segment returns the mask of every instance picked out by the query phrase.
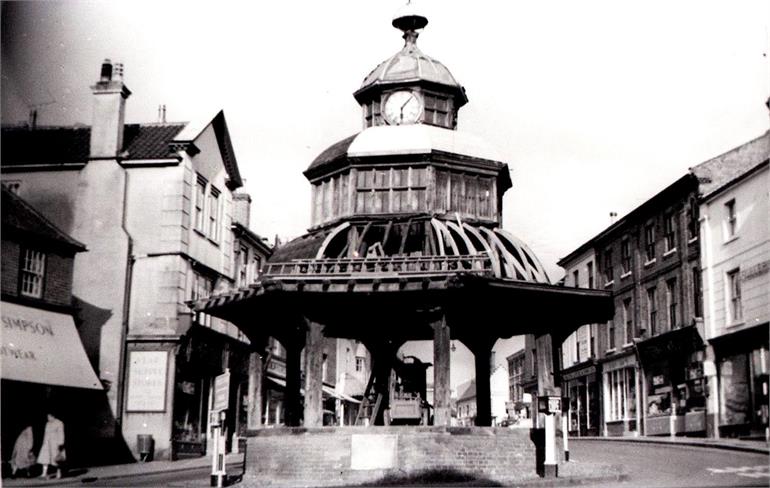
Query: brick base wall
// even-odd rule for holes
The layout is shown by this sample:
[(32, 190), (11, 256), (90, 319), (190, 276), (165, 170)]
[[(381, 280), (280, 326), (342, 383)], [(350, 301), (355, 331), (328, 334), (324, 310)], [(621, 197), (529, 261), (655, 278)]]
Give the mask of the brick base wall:
[[(537, 478), (536, 449), (530, 429), (514, 429), (477, 427), (455, 428), (390, 426), (386, 427), (367, 427), (283, 428), (258, 430), (252, 433), (248, 440), (245, 481), (260, 486), (335, 486), (360, 483), (372, 483), (387, 477), (403, 479), (429, 472), (469, 476), (505, 483)], [(556, 446), (561, 450), (560, 439)]]

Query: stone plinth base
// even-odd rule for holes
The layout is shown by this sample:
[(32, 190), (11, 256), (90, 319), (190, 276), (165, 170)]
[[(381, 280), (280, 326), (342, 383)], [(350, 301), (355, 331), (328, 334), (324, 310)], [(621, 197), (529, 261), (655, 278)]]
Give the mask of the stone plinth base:
[(331, 486), (372, 483), (384, 480), (405, 480), (416, 478), (441, 480), (464, 479), (488, 480), (504, 484), (538, 477), (536, 463), (536, 448), (529, 429), (517, 429), (478, 427), (422, 427), (391, 426), (387, 427), (357, 427), (291, 428), (265, 429), (252, 432), (249, 438), (244, 482), (262, 486)]

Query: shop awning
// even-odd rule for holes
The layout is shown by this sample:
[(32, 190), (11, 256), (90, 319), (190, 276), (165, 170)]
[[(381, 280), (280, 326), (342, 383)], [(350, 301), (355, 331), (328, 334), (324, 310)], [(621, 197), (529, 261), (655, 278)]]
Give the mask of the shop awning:
[[(342, 393), (338, 392), (333, 388), (329, 386), (324, 385), (322, 387), (324, 395), (344, 400), (353, 403), (361, 403), (361, 401), (349, 396)], [(284, 388), (286, 387), (286, 383), (284, 379), (268, 376), (268, 380)], [(302, 387), (299, 392), (304, 396), (304, 390)]]
[(691, 325), (669, 331), (664, 333), (636, 343), (640, 359), (643, 365), (659, 361), (662, 359), (676, 359), (680, 361), (687, 361), (687, 356), (703, 346), (703, 341), (695, 325)]
[(71, 315), (43, 310), (2, 301), (0, 309), (2, 324), (2, 337), (0, 353), (2, 367), (0, 375), (3, 379), (51, 385), (102, 390), (102, 386), (88, 359)]

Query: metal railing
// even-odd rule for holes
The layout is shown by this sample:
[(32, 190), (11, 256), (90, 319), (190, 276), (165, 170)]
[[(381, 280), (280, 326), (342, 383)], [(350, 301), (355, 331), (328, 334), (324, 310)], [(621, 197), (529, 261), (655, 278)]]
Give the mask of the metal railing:
[(492, 271), (491, 261), (486, 253), (475, 255), (425, 256), (401, 256), (354, 258), (298, 259), (283, 263), (267, 263), (263, 273), (270, 277), (293, 276), (335, 276), (385, 275), (389, 276), (431, 274), (448, 274), (462, 272), (484, 274)]

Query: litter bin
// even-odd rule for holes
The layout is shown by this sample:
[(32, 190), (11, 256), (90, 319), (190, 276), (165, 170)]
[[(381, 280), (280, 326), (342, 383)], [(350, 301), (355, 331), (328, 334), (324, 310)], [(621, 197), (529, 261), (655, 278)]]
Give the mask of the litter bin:
[(137, 450), (139, 454), (140, 461), (143, 462), (151, 461), (153, 457), (154, 449), (154, 440), (152, 435), (144, 434), (138, 434), (137, 437)]

